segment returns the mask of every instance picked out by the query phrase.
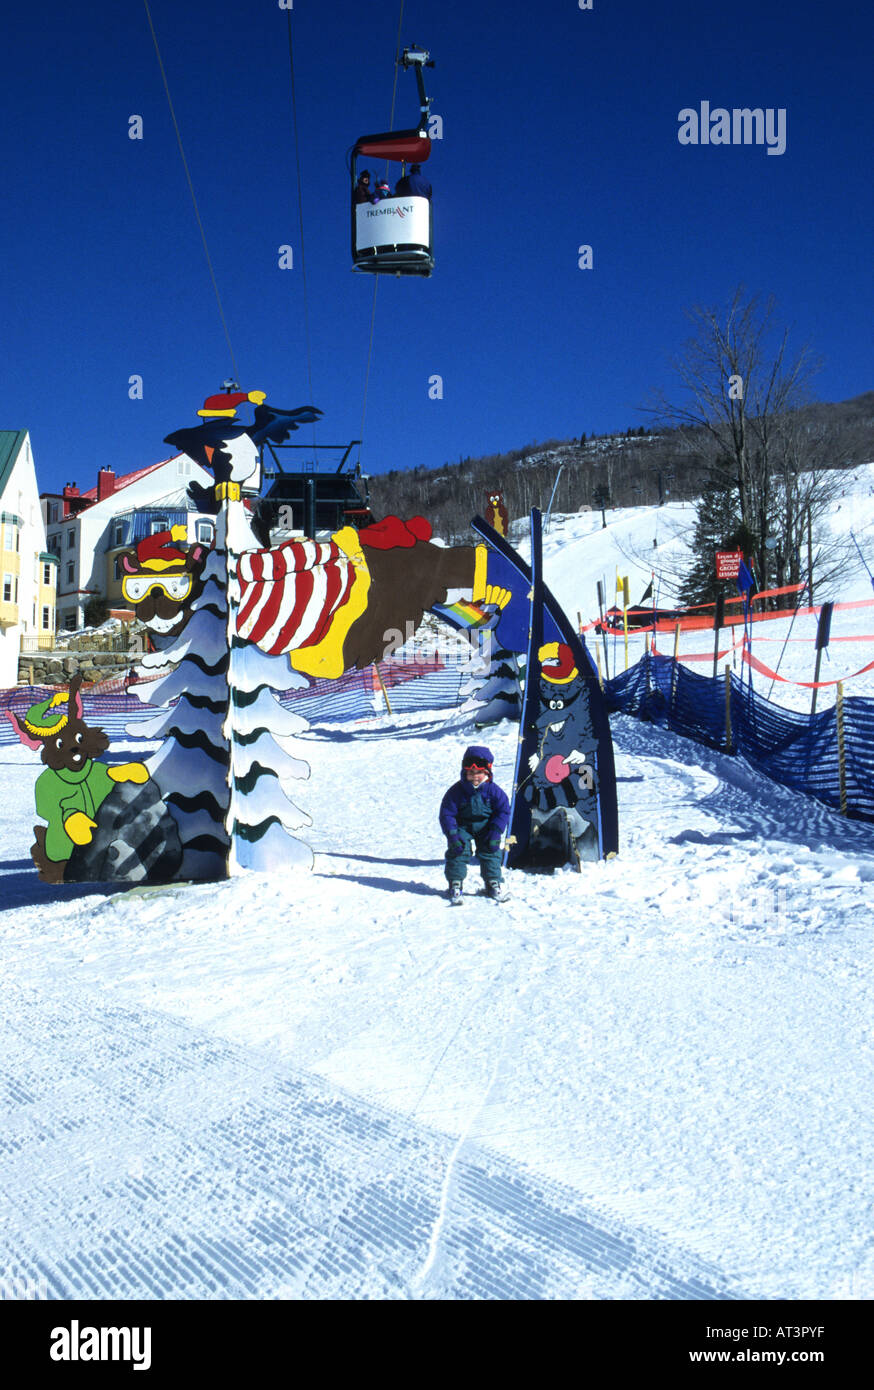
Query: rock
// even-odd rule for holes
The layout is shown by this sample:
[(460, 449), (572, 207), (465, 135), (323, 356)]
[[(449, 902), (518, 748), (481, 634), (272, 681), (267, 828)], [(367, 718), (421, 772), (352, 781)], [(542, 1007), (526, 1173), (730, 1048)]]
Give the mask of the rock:
[(75, 847), (63, 877), (65, 882), (108, 881), (135, 883), (172, 881), (182, 862), (182, 848), (176, 824), (164, 805), (156, 784), (150, 780), (144, 784), (118, 783), (97, 811), (97, 825), (89, 845)]

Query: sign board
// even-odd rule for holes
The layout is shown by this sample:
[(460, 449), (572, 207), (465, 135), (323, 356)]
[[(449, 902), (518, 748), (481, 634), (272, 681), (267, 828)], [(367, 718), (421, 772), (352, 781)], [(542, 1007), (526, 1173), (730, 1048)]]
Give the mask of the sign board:
[(737, 579), (742, 555), (740, 550), (736, 552), (715, 552), (717, 579)]
[(430, 217), (431, 205), (427, 198), (415, 196), (389, 197), (375, 204), (364, 203), (356, 206), (356, 248), (359, 253), (367, 248), (394, 245), (411, 245), (430, 246)]

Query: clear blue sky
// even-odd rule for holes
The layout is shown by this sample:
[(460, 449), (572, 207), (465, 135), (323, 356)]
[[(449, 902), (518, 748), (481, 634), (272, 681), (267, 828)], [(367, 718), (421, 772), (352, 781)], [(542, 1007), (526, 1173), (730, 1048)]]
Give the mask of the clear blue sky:
[[(362, 457), (366, 471), (450, 461), (541, 440), (640, 424), (648, 392), (671, 381), (666, 359), (686, 337), (684, 305), (722, 302), (737, 282), (777, 297), (783, 318), (825, 358), (819, 397), (838, 400), (872, 388), (870, 16), (859, 0), (738, 0), (732, 5), (599, 0), (586, 12), (573, 0), (438, 5), (406, 0), (402, 40), (429, 47), (437, 63), (427, 82), (445, 129), (428, 165), (434, 191), (436, 273), (429, 281), (381, 278)], [(73, 479), (89, 487), (101, 462), (125, 471), (165, 457), (164, 434), (187, 424), (231, 367), (141, 0), (72, 4), (7, 7), (0, 103), (4, 216), (0, 233), (0, 428), (30, 428), (43, 490)], [(286, 15), (272, 0), (152, 0), (152, 10), (244, 389), (265, 389), (272, 404), (292, 408), (309, 400)], [(350, 273), (346, 151), (358, 135), (389, 128), (399, 0), (294, 0), (293, 23), (315, 403), (325, 412), (318, 439), (344, 441), (360, 433), (374, 280)], [(712, 105), (786, 108), (789, 145), (779, 157), (760, 147), (682, 147), (677, 140), (679, 111), (706, 98)], [(414, 76), (401, 73), (395, 126), (411, 125), (417, 110)], [(295, 270), (278, 269), (278, 247), (294, 246)], [(577, 247), (592, 244), (594, 270), (578, 269)], [(128, 377), (143, 376), (144, 400), (128, 399)], [(144, 118), (143, 140), (128, 139), (130, 114)], [(443, 400), (428, 400), (428, 379), (443, 376)]]

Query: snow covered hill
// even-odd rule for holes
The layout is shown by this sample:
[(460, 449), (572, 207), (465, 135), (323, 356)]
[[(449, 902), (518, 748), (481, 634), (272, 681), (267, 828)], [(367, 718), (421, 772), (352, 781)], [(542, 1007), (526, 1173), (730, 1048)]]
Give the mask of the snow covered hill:
[[(550, 876), (508, 875), (511, 900), (501, 907), (468, 890), (461, 910), (446, 905), (437, 806), (473, 734), (469, 715), (438, 710), (308, 729), (293, 749), (313, 766), (294, 798), (311, 817), (316, 869), (125, 894), (40, 884), (28, 860), (37, 761), (26, 749), (3, 747), (0, 949), (6, 1117), (0, 1147), (4, 1217), (0, 1248), (0, 1287), (41, 1289), (52, 1297), (305, 1298), (872, 1298), (874, 1291), (870, 898), (874, 872), (874, 826), (851, 822), (752, 773), (745, 765), (624, 717), (614, 718), (622, 846), (617, 859)], [(647, 566), (630, 558), (658, 525), (659, 552), (685, 545), (692, 508), (640, 512), (555, 520), (546, 544), (546, 580), (572, 613), (593, 614), (595, 579), (632, 571), (632, 596), (650, 580)], [(508, 724), (488, 732), (498, 782), (510, 783), (517, 730)], [(852, 516), (864, 549), (874, 510), (862, 515), (869, 478), (860, 472)], [(847, 594), (867, 598), (871, 587), (860, 565)], [(813, 660), (809, 645), (790, 668), (806, 679)], [(846, 670), (871, 658), (870, 646), (856, 644)], [(870, 621), (863, 607), (846, 616), (864, 634)]]
[[(676, 601), (677, 581), (689, 567), (689, 543), (694, 529), (696, 509), (692, 503), (669, 503), (664, 506), (607, 511), (607, 528), (602, 530), (600, 512), (554, 517), (544, 543), (544, 570), (547, 583), (572, 619), (580, 612), (584, 623), (598, 617), (597, 582), (603, 581), (608, 607), (615, 601), (616, 573), (629, 576), (631, 601), (636, 604), (654, 576), (656, 602), (668, 607)], [(848, 536), (851, 527), (870, 569), (874, 572), (874, 463), (842, 474), (842, 495), (833, 504), (827, 520), (831, 533), (848, 540), (847, 564), (839, 585), (815, 590), (816, 605), (828, 600), (866, 605), (855, 609), (836, 609), (832, 619), (831, 644), (822, 662), (821, 681), (845, 680), (874, 658), (874, 586)], [(801, 614), (793, 624), (791, 616), (753, 624), (753, 654), (791, 682), (813, 681), (817, 617)], [(792, 683), (774, 682), (757, 672), (752, 681), (758, 693), (785, 707), (804, 710), (810, 708), (810, 690)], [(713, 632), (697, 631), (680, 634), (680, 660), (695, 654), (712, 658)], [(874, 671), (846, 682), (844, 696), (874, 696)], [(623, 640), (620, 634), (608, 637), (609, 674), (624, 670)], [(629, 663), (633, 666), (644, 650), (643, 634), (629, 636)], [(514, 524), (514, 542), (527, 559), (527, 523)], [(658, 649), (668, 656), (673, 654), (673, 633), (658, 636)], [(835, 703), (835, 686), (819, 693), (819, 710)], [(713, 664), (707, 660), (691, 663), (691, 668), (709, 676)], [(735, 670), (740, 671), (740, 629), (735, 629)], [(719, 648), (726, 649), (730, 640), (725, 631)]]

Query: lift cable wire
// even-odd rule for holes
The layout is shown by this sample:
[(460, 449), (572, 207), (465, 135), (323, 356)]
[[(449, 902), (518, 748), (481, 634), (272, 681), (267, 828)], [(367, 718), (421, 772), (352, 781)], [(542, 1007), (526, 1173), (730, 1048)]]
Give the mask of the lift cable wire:
[[(301, 171), (294, 63), (291, 12), (290, 8), (286, 10), (287, 19), (292, 113), (294, 129), (295, 153), (297, 180), (301, 270), (302, 275), (306, 353), (309, 402), (314, 405), (314, 400), (310, 322), (305, 253)], [(316, 421), (312, 422), (314, 448), (316, 445)]]
[(226, 340), (235, 379), (239, 383), (240, 376), (232, 346), (226, 319), (211, 259), (188, 164), (183, 147), (180, 130), (175, 112), (148, 1), (144, 0), (144, 5), (155, 49), (169, 108), (200, 234)]
[[(374, 337), (377, 294), (380, 276), (376, 275), (374, 279), (374, 286), (369, 340), (361, 421), (358, 460), (360, 465), (361, 449), (364, 437), (366, 409)], [(398, 83), (398, 70), (401, 48), (401, 39), (405, 0), (400, 0), (399, 22), (396, 43), (395, 67), (389, 130), (393, 130), (397, 87)], [(386, 161), (386, 179), (388, 175), (389, 162)]]

